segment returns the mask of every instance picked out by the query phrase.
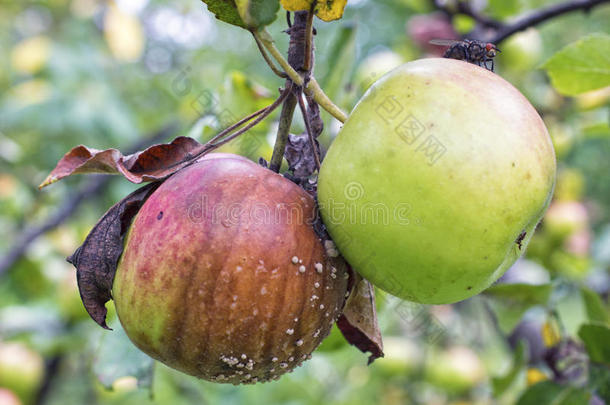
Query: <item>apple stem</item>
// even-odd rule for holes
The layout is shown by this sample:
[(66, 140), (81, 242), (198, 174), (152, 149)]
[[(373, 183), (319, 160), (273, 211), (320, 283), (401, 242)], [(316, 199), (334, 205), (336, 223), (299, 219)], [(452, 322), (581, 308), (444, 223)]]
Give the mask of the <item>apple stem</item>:
[(297, 100), (295, 94), (290, 94), (286, 99), (282, 107), (275, 144), (269, 166), (270, 170), (275, 172), (279, 172), (283, 158), (287, 142), (295, 108)]
[(313, 37), (314, 35), (313, 20), (315, 13), (315, 7), (317, 3), (317, 0), (314, 0), (311, 5), (309, 12), (307, 14), (305, 30), (305, 48), (303, 64), (303, 70), (310, 76), (313, 68)]
[[(289, 78), (298, 86), (304, 86), (305, 80), (288, 62), (277, 48), (271, 35), (264, 29), (252, 33), (264, 46), (269, 53), (280, 65)], [(307, 95), (313, 98), (321, 107), (338, 120), (343, 123), (347, 120), (347, 114), (338, 107), (332, 101), (324, 92), (314, 77), (310, 76), (304, 91)]]
[[(287, 31), (290, 36), (287, 64), (296, 71), (302, 72), (299, 76), (300, 78), (302, 73), (309, 77), (312, 63), (312, 53), (313, 49), (311, 41), (313, 37), (308, 36), (307, 30), (313, 31), (312, 12), (295, 12), (294, 22)], [(290, 77), (286, 81), (286, 87), (291, 86), (292, 90), (284, 102), (282, 109), (272, 157), (269, 166), (270, 169), (276, 172), (280, 170), (289, 136), (290, 130), (297, 101), (301, 104), (302, 85), (294, 90), (292, 81)], [(305, 123), (308, 125), (307, 116), (304, 116)]]
[(280, 69), (276, 67), (274, 62), (272, 61), (267, 52), (259, 37), (252, 31), (250, 32), (252, 33), (258, 48), (263, 58), (269, 67), (273, 72), (275, 74), (281, 78), (288, 78), (288, 75)]
[(298, 94), (298, 100), (299, 106), (304, 120), (307, 134), (311, 145), (315, 163), (316, 165), (316, 169), (319, 171), (321, 165), (321, 161), (318, 148), (318, 144), (316, 142), (312, 131), (308, 114), (301, 94)]

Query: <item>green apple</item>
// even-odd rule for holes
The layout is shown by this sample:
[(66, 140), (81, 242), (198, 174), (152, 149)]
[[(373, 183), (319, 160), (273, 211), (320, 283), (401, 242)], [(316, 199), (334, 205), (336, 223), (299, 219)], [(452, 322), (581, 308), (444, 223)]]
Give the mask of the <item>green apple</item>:
[(371, 87), (358, 103), (330, 148), (320, 170), (318, 196), (322, 218), (340, 251), (355, 270), (381, 289), (402, 298), (423, 303), (440, 304), (456, 302), (477, 294), (497, 280), (523, 252), (551, 199), (555, 180), (556, 162), (551, 140), (543, 122), (536, 111), (520, 92), (496, 74), (474, 65), (451, 59), (430, 58), (404, 64), (384, 76)]

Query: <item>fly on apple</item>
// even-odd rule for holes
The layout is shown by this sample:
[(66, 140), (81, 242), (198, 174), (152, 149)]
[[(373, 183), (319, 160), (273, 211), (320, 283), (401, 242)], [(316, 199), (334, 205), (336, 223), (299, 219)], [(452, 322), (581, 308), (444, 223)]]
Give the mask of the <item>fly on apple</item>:
[[(493, 72), (494, 70), (494, 58), (500, 50), (493, 43), (486, 43), (482, 41), (466, 39), (462, 40), (434, 39), (429, 42), (434, 45), (449, 46), (442, 57), (461, 60), (481, 66)], [(492, 64), (488, 65), (489, 61)]]

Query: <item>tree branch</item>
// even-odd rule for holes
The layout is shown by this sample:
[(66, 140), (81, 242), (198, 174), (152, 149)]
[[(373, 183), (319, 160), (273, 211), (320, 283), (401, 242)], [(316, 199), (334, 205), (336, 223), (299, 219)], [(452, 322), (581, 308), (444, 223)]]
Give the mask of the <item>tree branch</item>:
[[(54, 214), (41, 224), (29, 227), (25, 229), (18, 235), (14, 238), (15, 242), (5, 255), (0, 260), (0, 277), (9, 270), (25, 253), (30, 245), (39, 237), (60, 225), (72, 216), (83, 201), (102, 192), (109, 184), (113, 176), (101, 175), (96, 175), (90, 180), (77, 192), (65, 201)], [(177, 130), (177, 124), (172, 124), (140, 140), (129, 148), (129, 153), (134, 153), (148, 146), (152, 143), (157, 143), (167, 138)]]
[(534, 11), (519, 18), (513, 23), (504, 25), (491, 35), (488, 41), (497, 44), (501, 42), (510, 36), (518, 32), (534, 26), (553, 18), (569, 12), (581, 10), (588, 12), (594, 7), (606, 3), (610, 3), (610, 0), (570, 0), (563, 3), (556, 4)]
[(498, 29), (503, 26), (502, 22), (496, 20), (487, 16), (481, 14), (473, 9), (469, 2), (465, 1), (460, 1), (456, 4), (456, 8), (457, 9), (453, 10), (446, 5), (441, 4), (440, 0), (433, 0), (433, 3), (436, 8), (442, 11), (451, 17), (455, 16), (457, 14), (463, 14), (468, 16), (472, 18), (480, 25), (487, 28), (491, 28)]
[(297, 102), (295, 94), (290, 94), (283, 104), (280, 117), (276, 139), (271, 159), (269, 165), (269, 169), (277, 173), (280, 170), (284, 155), (295, 108)]

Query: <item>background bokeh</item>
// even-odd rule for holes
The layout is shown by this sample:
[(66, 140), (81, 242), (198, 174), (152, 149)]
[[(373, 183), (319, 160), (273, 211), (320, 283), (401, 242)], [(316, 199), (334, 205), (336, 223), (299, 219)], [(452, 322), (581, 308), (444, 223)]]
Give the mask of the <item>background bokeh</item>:
[[(610, 87), (567, 98), (556, 92), (540, 65), (558, 50), (590, 33), (610, 33), (610, 5), (600, 6), (587, 15), (576, 11), (514, 36), (502, 44), (495, 70), (520, 89), (540, 112), (551, 134), (558, 155), (558, 181), (553, 202), (526, 255), (487, 293), (454, 305), (424, 306), (402, 302), (378, 291), (379, 321), (384, 339), (385, 357), (367, 366), (367, 355), (348, 345), (336, 329), (308, 363), (276, 382), (238, 387), (203, 382), (156, 363), (152, 375), (150, 360), (133, 348), (121, 330), (109, 303), (112, 332), (102, 330), (87, 315), (79, 300), (74, 268), (65, 261), (108, 207), (136, 187), (119, 177), (101, 181), (97, 176), (74, 176), (39, 192), (37, 187), (63, 154), (78, 143), (101, 149), (116, 147), (123, 151), (186, 134), (204, 142), (222, 127), (272, 102), (282, 82), (267, 69), (249, 33), (215, 20), (199, 0), (1, 0), (0, 5), (0, 259), (17, 246), (25, 246), (24, 255), (0, 272), (0, 404), (256, 404), (506, 404), (519, 403), (596, 404), (610, 403), (608, 300), (610, 284)], [(317, 22), (316, 77), (331, 98), (348, 112), (363, 92), (377, 77), (399, 64), (440, 51), (426, 45), (430, 37), (470, 31), (474, 20), (460, 14), (450, 26), (443, 14), (435, 14), (429, 0), (349, 0), (344, 19), (331, 23)], [(269, 160), (278, 113), (223, 150)], [(535, 0), (475, 2), (490, 16), (506, 19), (553, 1)], [(586, 322), (601, 329), (592, 333), (602, 353), (592, 354), (581, 340)], [(62, 209), (70, 215), (35, 239), (29, 236)], [(285, 19), (281, 16), (268, 29), (286, 50)], [(328, 146), (340, 124), (324, 113), (326, 127), (320, 142)], [(295, 121), (295, 132), (303, 129), (302, 121)]]

